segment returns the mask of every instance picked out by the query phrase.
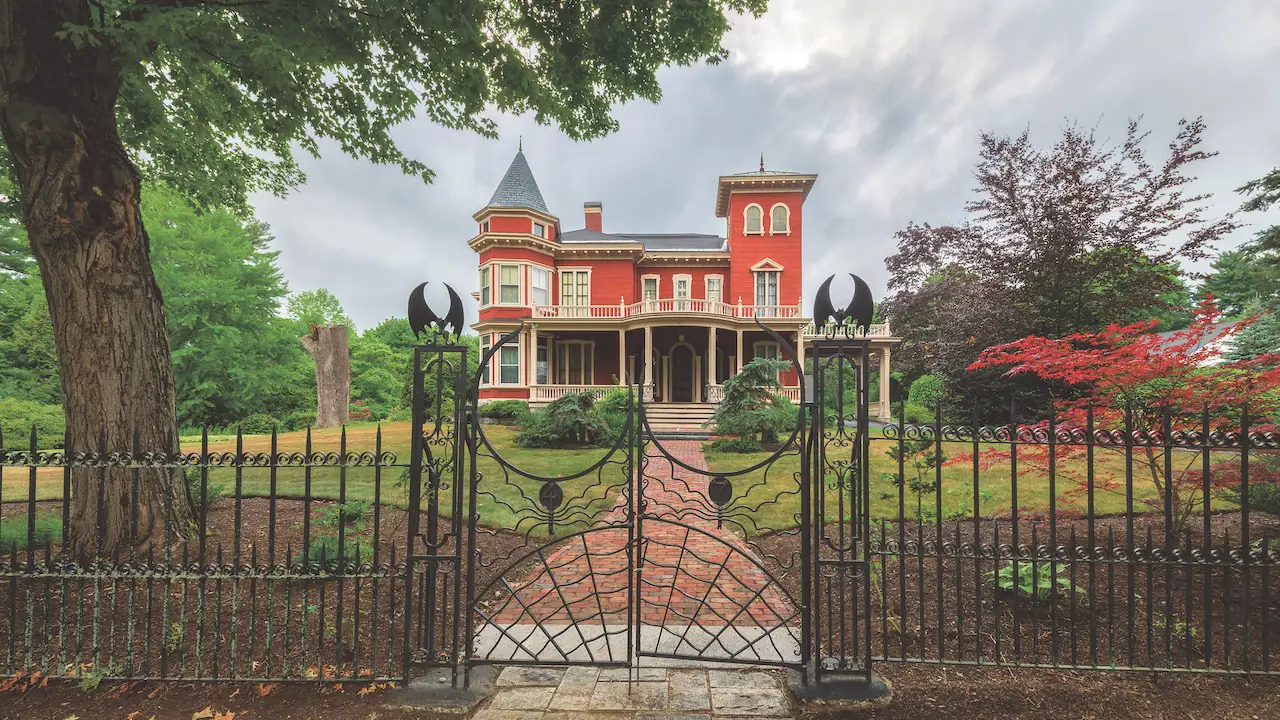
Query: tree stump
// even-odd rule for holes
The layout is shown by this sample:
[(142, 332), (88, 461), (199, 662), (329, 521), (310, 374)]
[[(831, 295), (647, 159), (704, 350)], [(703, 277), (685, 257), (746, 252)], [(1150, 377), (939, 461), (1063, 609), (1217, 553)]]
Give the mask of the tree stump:
[(313, 326), (311, 335), (299, 338), (306, 352), (312, 356), (316, 366), (317, 412), (315, 427), (335, 427), (344, 424), (348, 420), (350, 401), (350, 360), (348, 348), (348, 328), (344, 325)]

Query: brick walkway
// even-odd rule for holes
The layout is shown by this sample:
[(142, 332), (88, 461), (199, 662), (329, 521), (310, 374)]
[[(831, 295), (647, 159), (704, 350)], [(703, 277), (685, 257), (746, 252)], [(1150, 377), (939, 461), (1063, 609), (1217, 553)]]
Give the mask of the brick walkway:
[[(798, 647), (798, 619), (795, 609), (755, 561), (755, 556), (735, 534), (716, 527), (715, 506), (708, 497), (708, 477), (676, 466), (650, 446), (644, 472), (639, 571), (639, 650), (691, 658), (746, 659), (763, 662), (794, 661), (791, 645)], [(490, 659), (613, 661), (624, 661), (632, 608), (628, 566), (628, 527), (609, 527), (625, 522), (627, 509), (622, 503), (594, 528), (535, 555), (533, 571), (508, 595), (488, 601), (495, 606), (481, 629), (477, 645), (481, 655)], [(695, 468), (707, 468), (698, 441), (666, 441), (663, 446), (677, 459)]]

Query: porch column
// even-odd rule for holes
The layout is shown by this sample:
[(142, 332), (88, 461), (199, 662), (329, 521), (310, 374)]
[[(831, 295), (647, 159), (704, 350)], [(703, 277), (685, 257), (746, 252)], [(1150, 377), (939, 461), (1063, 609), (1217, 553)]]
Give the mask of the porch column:
[(537, 357), (538, 335), (536, 325), (530, 327), (527, 335), (528, 339), (528, 350), (527, 354), (528, 360), (528, 384), (531, 388), (537, 385)]
[(795, 349), (796, 355), (802, 374), (804, 373), (805, 367), (805, 347), (804, 343), (805, 337), (805, 331), (803, 328), (797, 331)]
[(644, 354), (643, 358), (644, 368), (644, 386), (642, 390), (642, 397), (645, 402), (653, 402), (653, 371), (652, 364), (653, 358), (652, 327), (645, 327), (644, 331), (645, 335)]
[(626, 363), (626, 339), (625, 330), (618, 330), (618, 353), (619, 357), (618, 362), (618, 386), (627, 386)]
[(878, 419), (887, 422), (891, 418), (889, 397), (890, 371), (889, 369), (891, 349), (887, 346), (881, 349), (880, 378), (879, 400), (880, 404)]
[(709, 385), (718, 385), (716, 354), (717, 329), (713, 326), (709, 328), (708, 351), (707, 355), (708, 369), (707, 375)]
[(741, 373), (744, 364), (743, 357), (743, 333), (740, 329), (736, 331), (737, 368), (737, 372)]

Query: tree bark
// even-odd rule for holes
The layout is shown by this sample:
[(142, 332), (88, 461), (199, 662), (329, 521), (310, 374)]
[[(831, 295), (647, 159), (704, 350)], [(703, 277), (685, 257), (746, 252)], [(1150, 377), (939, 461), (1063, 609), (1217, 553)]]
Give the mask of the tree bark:
[[(114, 107), (123, 72), (108, 41), (80, 48), (55, 36), (65, 23), (90, 24), (90, 4), (80, 0), (0, 0), (0, 128), (18, 178), (25, 224), (41, 275), (56, 341), (71, 448), (75, 451), (131, 452), (136, 444), (145, 452), (178, 453), (172, 366), (163, 303), (149, 259), (149, 244), (140, 213), (140, 177), (120, 141)], [(126, 556), (131, 548), (140, 552), (192, 530), (192, 510), (182, 473), (168, 469), (142, 470), (136, 492), (131, 471), (76, 469), (72, 477), (69, 553), (76, 558), (97, 554)]]
[(344, 325), (314, 327), (311, 335), (300, 338), (303, 348), (313, 357), (316, 366), (317, 412), (316, 427), (337, 427), (345, 423), (349, 416), (350, 408), (350, 360), (348, 346), (348, 328)]

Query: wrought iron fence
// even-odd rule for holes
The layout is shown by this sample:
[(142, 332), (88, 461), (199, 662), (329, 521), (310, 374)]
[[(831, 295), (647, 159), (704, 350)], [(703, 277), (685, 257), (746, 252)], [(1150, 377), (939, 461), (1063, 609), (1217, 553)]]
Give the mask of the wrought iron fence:
[(1274, 477), (1280, 468), (1280, 436), (1239, 408), (1231, 412), (1232, 427), (1212, 426), (1207, 412), (1177, 419), (1167, 413), (1143, 427), (1128, 413), (1116, 427), (1103, 427), (1090, 410), (1074, 425), (1054, 420), (992, 427), (894, 423), (871, 431), (872, 560), (870, 571), (874, 661), (1239, 673), (1275, 673), (1272, 651), (1280, 624), (1273, 589), (1280, 494)]
[[(320, 442), (308, 429), (299, 446), (283, 449), (280, 435), (212, 438), (205, 430), (197, 451), (176, 454), (104, 447), (84, 452), (68, 438), (63, 451), (38, 448), (34, 429), (26, 448), (0, 450), (0, 674), (41, 672), (44, 676), (149, 679), (343, 681), (402, 677), (405, 621), (405, 464), (384, 447), (381, 428), (360, 431), (364, 447), (351, 446), (346, 428)], [(129, 481), (131, 525), (138, 527), (138, 491), (145, 472), (166, 471), (186, 484), (195, 514), (194, 527), (139, 549), (71, 554), (73, 494), (81, 490), (101, 493), (108, 482)], [(104, 512), (98, 512), (95, 532), (101, 536)]]

